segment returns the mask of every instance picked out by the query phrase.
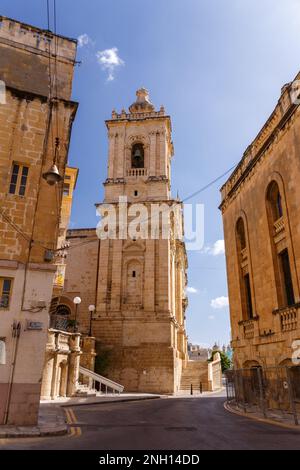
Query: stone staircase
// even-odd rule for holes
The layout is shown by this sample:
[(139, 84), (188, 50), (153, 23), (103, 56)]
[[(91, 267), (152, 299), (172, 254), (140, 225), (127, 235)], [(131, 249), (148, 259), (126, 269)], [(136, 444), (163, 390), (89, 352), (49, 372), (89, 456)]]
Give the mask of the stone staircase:
[(208, 376), (208, 365), (207, 361), (188, 361), (182, 371), (180, 388), (180, 392), (186, 393), (190, 393), (191, 389), (191, 384), (193, 389), (193, 394), (200, 393), (200, 384), (202, 384), (202, 391), (209, 391)]
[(94, 389), (90, 389), (88, 385), (86, 384), (78, 383), (78, 384), (75, 396), (80, 397), (93, 397), (97, 395), (97, 391)]

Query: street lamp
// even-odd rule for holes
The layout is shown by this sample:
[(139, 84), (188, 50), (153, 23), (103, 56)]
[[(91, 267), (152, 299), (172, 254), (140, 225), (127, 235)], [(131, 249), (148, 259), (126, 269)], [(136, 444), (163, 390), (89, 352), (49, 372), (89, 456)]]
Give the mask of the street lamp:
[(73, 300), (74, 305), (75, 303), (75, 319), (74, 332), (78, 330), (77, 325), (77, 320), (78, 306), (81, 302), (81, 298), (80, 297), (75, 297)]
[(45, 173), (41, 174), (48, 184), (52, 186), (58, 183), (63, 179), (61, 175), (60, 175), (56, 164), (58, 160), (59, 150), (59, 139), (57, 136), (55, 139), (55, 151), (52, 166)]
[(95, 310), (95, 305), (89, 305), (88, 309), (90, 313), (90, 318), (89, 331), (89, 335), (91, 338), (92, 332), (92, 319), (93, 313)]

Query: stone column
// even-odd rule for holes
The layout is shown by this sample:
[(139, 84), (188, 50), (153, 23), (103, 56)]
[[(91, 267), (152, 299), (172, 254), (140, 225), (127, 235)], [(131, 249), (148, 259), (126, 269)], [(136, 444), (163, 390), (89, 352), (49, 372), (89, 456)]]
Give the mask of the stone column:
[(120, 310), (121, 294), (122, 272), (121, 265), (122, 267), (122, 250), (123, 240), (114, 240), (112, 257), (113, 255), (112, 270), (112, 275), (111, 298), (111, 310)]
[(117, 140), (115, 152), (115, 174), (117, 178), (121, 178), (124, 177), (125, 167), (125, 142), (124, 137), (125, 139), (125, 133), (119, 132), (116, 138)]
[(80, 354), (81, 356), (80, 343), (79, 345), (80, 339), (80, 333), (72, 335), (70, 339), (70, 348), (71, 352), (69, 356), (68, 384), (67, 385), (67, 396), (72, 396), (76, 393), (78, 382), (79, 376)]
[(160, 136), (160, 175), (162, 175), (167, 177), (167, 148), (166, 135), (165, 131), (161, 131)]
[(100, 313), (102, 312), (106, 312), (107, 308), (107, 291), (108, 275), (109, 249), (109, 240), (101, 240), (100, 248), (99, 261), (99, 266), (98, 287), (97, 285), (98, 293), (98, 300), (96, 308), (96, 311)]
[(108, 178), (114, 178), (114, 165), (115, 147), (115, 134), (113, 133), (109, 133), (109, 152), (108, 171)]
[(67, 361), (63, 361), (60, 365), (61, 370), (60, 387), (59, 392), (59, 396), (65, 397), (67, 396), (67, 392), (68, 374), (68, 366)]
[(145, 310), (154, 311), (155, 307), (155, 240), (150, 239), (146, 241), (145, 261), (144, 284), (144, 306)]
[(156, 132), (150, 132), (150, 140), (149, 159), (149, 176), (155, 176), (156, 174)]
[(43, 373), (41, 392), (41, 399), (46, 399), (51, 398), (51, 389), (52, 379), (54, 371), (54, 353), (52, 352), (46, 352), (45, 363)]

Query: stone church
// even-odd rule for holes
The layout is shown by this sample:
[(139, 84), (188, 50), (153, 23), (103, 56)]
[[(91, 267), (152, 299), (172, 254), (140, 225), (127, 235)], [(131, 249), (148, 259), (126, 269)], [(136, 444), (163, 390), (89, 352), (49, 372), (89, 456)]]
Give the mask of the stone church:
[[(108, 231), (108, 236), (102, 236), (94, 229), (69, 229), (67, 238), (70, 244), (67, 265), (64, 292), (59, 301), (58, 309), (68, 309), (73, 319), (75, 314), (72, 299), (80, 295), (81, 301), (76, 312), (80, 332), (92, 334), (101, 348), (109, 352), (109, 360), (105, 376), (123, 385), (125, 391), (174, 394), (184, 387), (189, 390), (193, 380), (198, 390), (201, 380), (204, 389), (213, 389), (213, 379), (218, 387), (220, 380), (220, 362), (204, 363), (188, 361), (185, 325), (185, 313), (187, 302), (185, 290), (186, 284), (187, 257), (184, 243), (178, 234), (183, 231), (182, 203), (172, 198), (170, 189), (171, 161), (173, 150), (171, 135), (171, 121), (162, 106), (157, 112), (143, 87), (136, 92), (136, 100), (129, 108), (129, 113), (124, 110), (119, 114), (114, 110), (110, 119), (106, 121), (109, 142), (108, 155), (108, 174), (104, 184), (105, 192), (103, 204), (95, 204), (102, 216), (108, 206), (116, 213), (115, 234)], [(124, 232), (124, 226), (131, 224), (138, 212), (144, 214), (139, 220), (141, 232), (133, 235), (129, 229)], [(125, 216), (121, 209), (120, 199), (127, 202)], [(153, 208), (161, 210), (157, 218), (152, 215)], [(163, 217), (169, 210), (168, 224)]]
[[(162, 240), (161, 233), (154, 239), (151, 235), (151, 220), (149, 221), (148, 236), (144, 239), (136, 237), (118, 237), (99, 240), (94, 230), (69, 230), (70, 245), (82, 244), (80, 248), (70, 249), (66, 275), (66, 296), (71, 297), (70, 292), (79, 293), (82, 298), (79, 315), (80, 329), (88, 329), (89, 317), (88, 305), (95, 304), (91, 329), (93, 334), (102, 346), (110, 350), (110, 365), (107, 374), (109, 378), (123, 384), (126, 391), (140, 391), (172, 393), (179, 389), (182, 366), (187, 359), (187, 341), (185, 329), (185, 311), (187, 304), (185, 293), (187, 260), (184, 243), (173, 236), (176, 222), (182, 226), (182, 210), (174, 211), (174, 217), (180, 218), (170, 224), (169, 236)], [(136, 203), (150, 209), (151, 203), (181, 206), (180, 202), (172, 199), (170, 189), (170, 171), (173, 148), (171, 137), (171, 120), (162, 107), (156, 112), (146, 89), (142, 88), (136, 92), (137, 99), (129, 108), (129, 114), (123, 110), (119, 115), (113, 110), (111, 119), (106, 122), (109, 142), (108, 175), (104, 183), (105, 191), (104, 203), (114, 205), (118, 213), (119, 196), (126, 196), (128, 203), (128, 223), (132, 219), (129, 208)], [(84, 239), (89, 239), (87, 244), (82, 243)], [(80, 259), (80, 272), (77, 265)]]

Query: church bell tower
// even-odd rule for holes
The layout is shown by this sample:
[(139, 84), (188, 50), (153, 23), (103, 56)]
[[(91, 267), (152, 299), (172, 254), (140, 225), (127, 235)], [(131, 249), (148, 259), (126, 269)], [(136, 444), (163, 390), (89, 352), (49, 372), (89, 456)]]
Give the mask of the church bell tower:
[(126, 391), (161, 393), (174, 393), (179, 389), (181, 370), (187, 359), (187, 342), (185, 330), (185, 312), (187, 301), (185, 293), (187, 261), (184, 242), (174, 236), (174, 225), (183, 225), (181, 205), (180, 201), (172, 199), (170, 190), (171, 170), (171, 159), (173, 155), (173, 146), (171, 138), (171, 121), (163, 106), (157, 111), (150, 101), (148, 91), (142, 87), (136, 93), (136, 100), (129, 108), (129, 113), (123, 109), (120, 114), (113, 110), (111, 118), (106, 121), (109, 142), (108, 159), (108, 175), (104, 183), (105, 191), (104, 204), (113, 207), (120, 214), (120, 199), (127, 204), (126, 223), (130, 223), (134, 214), (141, 205), (149, 212), (151, 207), (167, 208), (173, 205), (181, 209), (172, 213), (168, 237), (162, 237), (162, 222), (158, 226), (158, 232), (152, 229), (153, 219), (148, 217), (147, 236), (120, 236), (120, 218), (117, 216), (117, 236), (102, 239), (100, 243), (96, 314), (93, 323), (93, 334), (105, 349), (109, 350), (109, 365), (106, 374), (109, 378), (124, 385)]

